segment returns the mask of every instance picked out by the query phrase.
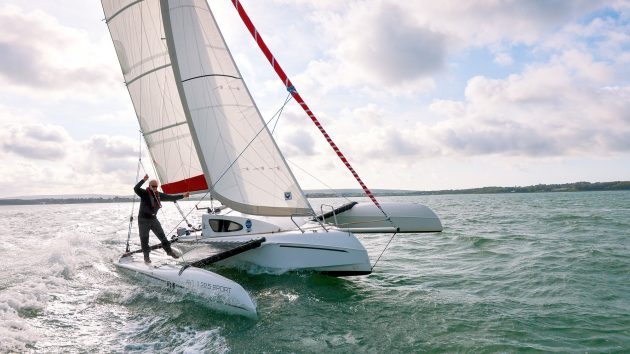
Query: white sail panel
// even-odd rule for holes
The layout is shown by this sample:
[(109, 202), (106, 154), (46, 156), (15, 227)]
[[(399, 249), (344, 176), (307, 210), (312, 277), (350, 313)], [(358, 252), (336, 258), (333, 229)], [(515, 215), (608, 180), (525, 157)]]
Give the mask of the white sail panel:
[(208, 188), (199, 156), (195, 148), (175, 80), (165, 37), (159, 0), (102, 0), (106, 20), (139, 123), (162, 185), (163, 190), (168, 193), (205, 190)]
[(184, 93), (184, 109), (188, 109), (189, 118), (192, 124), (193, 139), (198, 139), (202, 159), (205, 163), (213, 194), (226, 205), (244, 213), (262, 215), (308, 215), (312, 213), (307, 200), (275, 143), (245, 85), (205, 0), (162, 0), (163, 7), (168, 2), (168, 9), (164, 8), (165, 27), (173, 59), (175, 78), (180, 81), (180, 88)]

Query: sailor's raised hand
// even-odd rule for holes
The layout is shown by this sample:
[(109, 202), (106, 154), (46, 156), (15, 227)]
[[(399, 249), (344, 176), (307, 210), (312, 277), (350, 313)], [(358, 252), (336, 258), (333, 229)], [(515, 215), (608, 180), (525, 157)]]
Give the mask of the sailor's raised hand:
[(149, 177), (148, 174), (145, 174), (145, 176), (143, 178), (144, 181), (148, 180)]
[(183, 194), (184, 198), (187, 198), (191, 195), (189, 194), (191, 193), (187, 192)]

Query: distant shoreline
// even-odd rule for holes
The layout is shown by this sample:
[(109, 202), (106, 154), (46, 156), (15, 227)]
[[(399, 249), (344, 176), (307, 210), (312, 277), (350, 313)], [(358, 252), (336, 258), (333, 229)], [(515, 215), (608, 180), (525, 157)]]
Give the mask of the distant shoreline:
[[(561, 184), (542, 184), (530, 186), (500, 187), (488, 187), (453, 190), (419, 191), (385, 190), (374, 190), (374, 196), (410, 196), (433, 195), (472, 194), (492, 194), (515, 193), (568, 192), (605, 191), (609, 191), (630, 190), (630, 181), (615, 181), (613, 182), (581, 182)], [(13, 198), (4, 198), (0, 199), (0, 205), (35, 205), (58, 204), (106, 203), (117, 203), (132, 202), (134, 197), (83, 197), (27, 199)], [(309, 198), (359, 197), (366, 196), (360, 189), (346, 190), (336, 193), (334, 192), (306, 191), (305, 195)], [(189, 200), (201, 200), (194, 197)]]

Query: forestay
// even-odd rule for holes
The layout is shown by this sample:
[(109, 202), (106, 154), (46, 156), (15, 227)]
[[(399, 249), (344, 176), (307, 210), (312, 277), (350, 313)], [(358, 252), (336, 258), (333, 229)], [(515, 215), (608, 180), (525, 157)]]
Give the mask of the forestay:
[(162, 0), (126, 1), (102, 0), (107, 21), (136, 112), (165, 191), (170, 193), (188, 190), (211, 190), (213, 196), (233, 209), (249, 214), (276, 216), (307, 215), (312, 213), (305, 197), (265, 124), (237, 68), (205, 0)]

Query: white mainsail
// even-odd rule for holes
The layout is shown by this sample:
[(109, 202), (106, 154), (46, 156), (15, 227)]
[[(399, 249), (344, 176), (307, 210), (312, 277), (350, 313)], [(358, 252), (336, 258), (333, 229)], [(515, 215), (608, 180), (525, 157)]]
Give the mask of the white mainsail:
[(210, 190), (215, 198), (234, 209), (249, 214), (274, 216), (309, 215), (312, 211), (300, 187), (279, 150), (246, 87), (205, 0), (102, 0), (107, 22), (136, 112), (165, 191)]
[[(163, 38), (165, 34), (158, 1), (103, 0), (102, 3), (106, 19), (131, 99), (150, 154), (166, 193), (175, 193), (187, 191), (206, 190), (208, 187), (203, 176), (203, 170), (193, 143), (174, 77), (166, 42)], [(197, 183), (191, 184), (191, 178), (197, 177)]]

